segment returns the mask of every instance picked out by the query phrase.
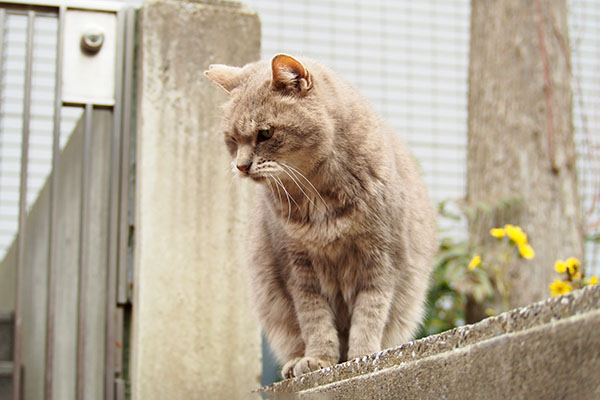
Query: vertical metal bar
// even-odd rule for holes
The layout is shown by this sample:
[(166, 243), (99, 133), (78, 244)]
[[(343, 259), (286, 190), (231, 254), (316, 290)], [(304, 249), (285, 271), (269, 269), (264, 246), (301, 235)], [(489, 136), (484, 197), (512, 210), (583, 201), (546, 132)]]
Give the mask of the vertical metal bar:
[(125, 382), (123, 379), (116, 379), (115, 382), (115, 400), (124, 400), (126, 399), (126, 395)]
[[(117, 350), (115, 353), (115, 378), (114, 382), (116, 388), (117, 384), (117, 380), (123, 376), (122, 364), (123, 334), (123, 323), (124, 311), (122, 307), (116, 307), (115, 310), (116, 317), (115, 320), (116, 321), (115, 328), (115, 339), (119, 346), (117, 346)], [(118, 397), (118, 393), (115, 393), (115, 400), (120, 400)]]
[(23, 118), (21, 152), (21, 160), (18, 227), (17, 250), (17, 289), (15, 309), (13, 375), (13, 400), (19, 400), (21, 397), (21, 364), (22, 320), (22, 302), (24, 291), (25, 250), (27, 206), (28, 160), (29, 146), (31, 103), (32, 69), (33, 65), (33, 43), (35, 11), (28, 11), (25, 76), (23, 103)]
[(46, 324), (46, 339), (45, 348), (46, 352), (45, 361), (45, 380), (44, 395), (46, 400), (52, 400), (53, 368), (54, 363), (55, 309), (55, 240), (57, 232), (56, 226), (57, 216), (57, 204), (59, 169), (60, 143), (61, 112), (62, 106), (62, 65), (63, 51), (64, 19), (66, 10), (66, 6), (61, 6), (58, 11), (57, 44), (56, 59), (55, 82), (54, 105), (53, 137), (52, 148), (52, 170), (50, 178), (50, 199), (48, 251), (47, 303)]
[[(2, 78), (4, 75), (4, 35), (6, 16), (6, 11), (4, 8), (0, 8), (0, 99), (2, 99)], [(0, 113), (3, 113), (2, 107), (2, 103), (0, 100)], [(0, 151), (3, 144), (0, 136)], [(2, 158), (0, 154), (0, 162), (1, 164)], [(1, 188), (1, 181), (0, 186)]]
[(87, 244), (89, 225), (89, 197), (90, 185), (89, 178), (91, 147), (92, 124), (93, 108), (93, 104), (85, 104), (85, 118), (82, 153), (80, 220), (79, 245), (79, 278), (78, 301), (78, 323), (77, 348), (76, 399), (81, 400), (84, 398), (85, 380), (86, 324), (87, 320), (86, 315), (86, 290), (88, 283)]
[(122, 102), (123, 92), (122, 88), (123, 80), (123, 39), (125, 30), (125, 14), (120, 10), (117, 14), (117, 40), (115, 78), (115, 104), (113, 110), (113, 129), (111, 141), (111, 175), (109, 226), (110, 236), (109, 240), (108, 279), (106, 313), (106, 349), (105, 362), (106, 366), (105, 383), (105, 398), (113, 400), (115, 395), (115, 361), (117, 357), (117, 340), (115, 327), (123, 322), (118, 321), (118, 315), (116, 311), (117, 293), (117, 272), (119, 252), (119, 204), (120, 153), (122, 118)]
[(6, 10), (2, 8), (0, 8), (0, 77), (2, 76), (3, 66), (4, 44), (4, 30), (6, 15)]
[(121, 155), (120, 178), (119, 221), (118, 264), (118, 287), (117, 300), (118, 306), (116, 310), (116, 339), (122, 345), (117, 348), (115, 363), (115, 372), (118, 377), (115, 381), (115, 400), (125, 400), (125, 381), (126, 371), (123, 371), (123, 352), (128, 351), (125, 347), (124, 319), (125, 315), (124, 308), (129, 302), (128, 272), (129, 268), (128, 252), (130, 235), (129, 206), (130, 184), (131, 126), (133, 90), (133, 79), (135, 36), (135, 11), (132, 7), (123, 11), (125, 15), (124, 46), (124, 54), (122, 69), (123, 73), (122, 80), (123, 87), (121, 95), (122, 102), (121, 107)]
[(122, 114), (121, 149), (120, 199), (119, 210), (119, 238), (118, 281), (118, 304), (126, 304), (128, 301), (128, 281), (127, 277), (128, 263), (129, 220), (128, 216), (129, 208), (130, 139), (132, 104), (133, 73), (134, 51), (134, 42), (135, 12), (132, 8), (125, 11), (126, 15), (125, 45), (124, 62), (123, 91)]

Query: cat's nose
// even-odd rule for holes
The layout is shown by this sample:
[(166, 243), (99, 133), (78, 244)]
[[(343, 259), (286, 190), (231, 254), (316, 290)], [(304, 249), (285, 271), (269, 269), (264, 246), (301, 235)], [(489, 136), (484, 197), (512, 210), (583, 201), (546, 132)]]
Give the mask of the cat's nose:
[(252, 162), (248, 162), (250, 163), (241, 164), (237, 164), (237, 169), (243, 173), (248, 173), (252, 164)]

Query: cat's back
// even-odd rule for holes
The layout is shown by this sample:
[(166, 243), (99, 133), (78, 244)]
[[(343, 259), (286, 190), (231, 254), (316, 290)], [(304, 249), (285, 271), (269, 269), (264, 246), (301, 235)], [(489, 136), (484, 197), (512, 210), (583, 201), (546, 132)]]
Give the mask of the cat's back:
[(404, 204), (404, 212), (408, 214), (401, 223), (407, 224), (406, 229), (409, 233), (409, 242), (413, 251), (425, 256), (428, 260), (432, 260), (433, 256), (437, 249), (436, 219), (437, 215), (433, 206), (418, 162), (403, 139), (398, 136), (395, 132), (388, 128), (385, 134), (390, 138), (391, 148), (394, 154), (394, 160), (396, 175), (393, 184), (401, 188), (402, 203)]

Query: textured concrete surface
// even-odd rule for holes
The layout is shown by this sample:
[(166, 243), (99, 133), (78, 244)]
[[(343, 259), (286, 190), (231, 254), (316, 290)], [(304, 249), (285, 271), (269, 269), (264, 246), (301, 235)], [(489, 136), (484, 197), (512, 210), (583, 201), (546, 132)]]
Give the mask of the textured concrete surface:
[[(539, 1), (504, 0), (500, 1), (472, 1), (470, 9), (467, 128), (466, 171), (466, 197), (473, 205), (491, 205), (488, 211), (476, 206), (469, 217), (468, 231), (475, 247), (491, 245), (495, 240), (488, 233), (490, 228), (510, 223), (519, 225), (527, 234), (536, 254), (533, 260), (518, 258), (511, 260), (505, 273), (512, 292), (509, 302), (511, 309), (544, 299), (548, 293), (548, 285), (556, 276), (553, 266), (556, 260), (568, 256), (583, 258), (585, 244), (581, 226), (584, 219), (578, 181), (572, 110), (573, 88), (571, 84), (572, 70), (570, 52), (566, 50), (568, 33), (568, 0), (555, 0), (545, 3), (538, 14)], [(499, 199), (516, 199), (500, 206)], [(549, 67), (548, 83), (544, 72), (545, 65)], [(544, 46), (540, 41), (540, 34), (544, 40)]]
[(134, 312), (132, 372), (133, 398), (142, 400), (163, 399), (225, 399), (248, 398), (250, 391), (258, 387), (261, 371), (261, 338), (257, 320), (248, 306), (245, 271), (245, 244), (252, 183), (233, 179), (219, 124), (219, 105), (226, 100), (225, 93), (204, 77), (203, 72), (212, 63), (239, 65), (259, 59), (260, 41), (260, 23), (256, 14), (235, 3), (174, 1), (152, 1), (144, 4), (139, 13), (138, 112), (136, 183), (136, 220)]
[(440, 399), (484, 398), (489, 399), (545, 399), (549, 398), (600, 399), (600, 293), (600, 286), (596, 286), (508, 312), (473, 325), (463, 327), (401, 346), (263, 388), (270, 398), (393, 399)]

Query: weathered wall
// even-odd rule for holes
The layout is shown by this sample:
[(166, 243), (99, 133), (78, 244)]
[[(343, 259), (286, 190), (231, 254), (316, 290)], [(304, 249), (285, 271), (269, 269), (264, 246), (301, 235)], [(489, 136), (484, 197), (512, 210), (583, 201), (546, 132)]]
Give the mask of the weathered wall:
[[(580, 199), (578, 195), (575, 148), (573, 135), (571, 82), (572, 78), (567, 23), (566, 0), (542, 1), (539, 16), (535, 1), (505, 0), (501, 1), (472, 1), (471, 14), (467, 166), (467, 203), (478, 210), (469, 217), (469, 236), (476, 245), (487, 245), (496, 241), (487, 232), (492, 228), (511, 224), (520, 225), (525, 231), (537, 255), (532, 261), (517, 260), (510, 264), (507, 275), (512, 309), (547, 297), (549, 283), (556, 275), (553, 269), (555, 260), (583, 256), (583, 235)], [(501, 201), (515, 199), (509, 208)], [(478, 313), (483, 316), (486, 305)], [(549, 72), (545, 79), (545, 67)]]
[(258, 59), (260, 46), (260, 24), (257, 15), (232, 3), (211, 2), (207, 4), (185, 1), (149, 1), (141, 7), (139, 24), (137, 167), (136, 184), (136, 227), (132, 390), (135, 399), (224, 399), (247, 398), (250, 390), (258, 388), (261, 370), (261, 343), (259, 327), (247, 301), (244, 252), (252, 186), (232, 179), (228, 158), (219, 129), (219, 105), (225, 101), (225, 95), (202, 75), (210, 63), (241, 65)]

